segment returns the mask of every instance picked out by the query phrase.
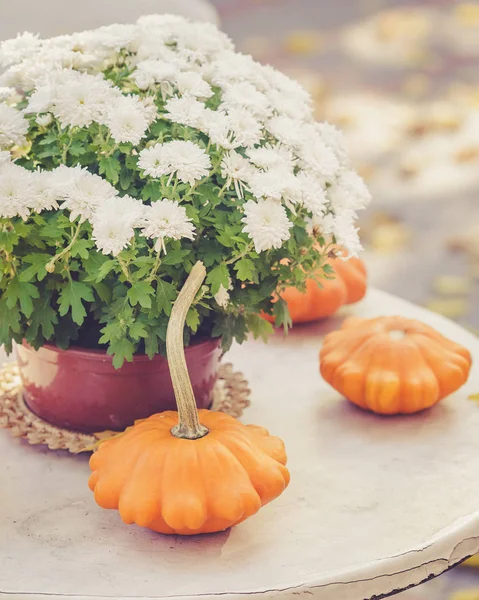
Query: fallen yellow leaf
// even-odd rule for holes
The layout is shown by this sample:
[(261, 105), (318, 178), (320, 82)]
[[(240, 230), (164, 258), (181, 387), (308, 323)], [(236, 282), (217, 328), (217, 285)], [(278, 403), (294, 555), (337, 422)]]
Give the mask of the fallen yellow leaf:
[(433, 285), (436, 292), (443, 295), (467, 295), (471, 290), (471, 280), (466, 277), (453, 275), (441, 275), (436, 278)]
[(462, 3), (458, 5), (455, 9), (455, 16), (460, 23), (464, 25), (475, 27), (479, 27), (479, 5), (472, 3)]
[(457, 318), (465, 315), (468, 310), (468, 304), (463, 298), (452, 298), (450, 299), (435, 299), (430, 301), (425, 305), (429, 310), (450, 318)]
[(475, 589), (477, 590), (473, 590), (458, 592), (454, 594), (450, 597), (450, 600), (479, 600), (479, 589)]
[(292, 54), (299, 54), (306, 55), (316, 53), (323, 47), (323, 43), (319, 34), (313, 31), (293, 31), (285, 38), (284, 43), (286, 50)]
[[(472, 562), (474, 562), (474, 566), (475, 566), (479, 567), (479, 556), (475, 555), (477, 556), (473, 557), (464, 563), (468, 566), (472, 566)], [(475, 393), (468, 396), (468, 399), (479, 403), (479, 393)]]
[(479, 568), (479, 555), (476, 555), (461, 563), (461, 566), (468, 567)]

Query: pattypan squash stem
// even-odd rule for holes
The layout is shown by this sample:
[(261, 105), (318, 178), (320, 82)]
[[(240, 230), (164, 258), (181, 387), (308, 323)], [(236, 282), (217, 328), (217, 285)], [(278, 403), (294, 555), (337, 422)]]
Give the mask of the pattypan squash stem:
[(167, 329), (166, 343), (167, 357), (179, 415), (179, 423), (171, 431), (175, 437), (192, 440), (198, 439), (205, 436), (208, 432), (207, 428), (200, 424), (196, 403), (187, 368), (183, 339), (183, 333), (187, 314), (206, 276), (206, 271), (203, 263), (199, 260), (193, 267), (173, 306)]

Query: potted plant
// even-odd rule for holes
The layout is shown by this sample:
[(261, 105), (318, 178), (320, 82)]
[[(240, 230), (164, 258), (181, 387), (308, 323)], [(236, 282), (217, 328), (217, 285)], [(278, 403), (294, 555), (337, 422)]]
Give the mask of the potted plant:
[(352, 256), (360, 249), (355, 223), (356, 211), (366, 205), (370, 197), (361, 179), (351, 170), (339, 131), (328, 124), (313, 122), (311, 98), (299, 85), (271, 67), (255, 63), (252, 58), (235, 52), (231, 40), (214, 26), (171, 16), (148, 16), (131, 25), (116, 25), (44, 41), (27, 33), (0, 45), (0, 63), (6, 68), (0, 79), (0, 342), (10, 352), (15, 342), (28, 405), (39, 415), (56, 424), (82, 430), (120, 429), (137, 418), (175, 406), (164, 353), (167, 326), (171, 307), (196, 260), (204, 262), (209, 275), (188, 315), (185, 337), (186, 354), (198, 404), (207, 406), (220, 354), (249, 335), (266, 338), (273, 328), (260, 314), (274, 314), (277, 324), (289, 325), (287, 306), (283, 301), (271, 302), (272, 293), (287, 286), (304, 287), (307, 275), (323, 267), (333, 243), (340, 243)]

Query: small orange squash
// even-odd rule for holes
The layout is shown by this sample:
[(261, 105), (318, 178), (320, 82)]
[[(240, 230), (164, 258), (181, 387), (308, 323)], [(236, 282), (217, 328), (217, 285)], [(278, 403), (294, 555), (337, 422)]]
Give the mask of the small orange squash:
[(350, 401), (364, 409), (381, 414), (415, 413), (432, 406), (462, 386), (467, 380), (472, 362), (471, 355), (467, 349), (447, 339), (431, 327), (419, 321), (396, 316), (364, 320), (352, 317), (345, 321), (342, 328), (327, 335), (320, 352), (320, 371), (323, 378)]
[(206, 275), (203, 264), (198, 262), (191, 272), (173, 307), (167, 331), (167, 355), (179, 412), (168, 411), (137, 422), (122, 434), (102, 442), (90, 459), (91, 475), (88, 483), (97, 503), (103, 508), (118, 509), (125, 524), (135, 523), (160, 533), (188, 535), (220, 531), (239, 523), (257, 512), (261, 507), (281, 494), (289, 483), (289, 473), (285, 466), (286, 458), (283, 442), (260, 427), (242, 424), (231, 416), (206, 410), (197, 410), (187, 370), (183, 345), (183, 330), (187, 312)]
[[(364, 297), (367, 287), (367, 274), (365, 265), (359, 258), (351, 257), (346, 261), (339, 258), (330, 259), (326, 262), (336, 271), (334, 279), (321, 279), (321, 288), (316, 280), (310, 279), (306, 282), (306, 292), (302, 292), (293, 287), (288, 288), (281, 293), (281, 297), (286, 301), (293, 324), (298, 323), (307, 323), (333, 315), (341, 306), (358, 302)], [(274, 316), (262, 314), (269, 322), (274, 323)]]

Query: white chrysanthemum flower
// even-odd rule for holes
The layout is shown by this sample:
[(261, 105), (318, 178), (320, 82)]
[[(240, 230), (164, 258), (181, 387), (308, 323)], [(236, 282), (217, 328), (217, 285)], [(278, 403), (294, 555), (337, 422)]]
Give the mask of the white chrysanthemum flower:
[(371, 202), (371, 195), (367, 187), (361, 177), (353, 171), (345, 171), (340, 174), (337, 180), (328, 190), (328, 197), (330, 198), (333, 209), (337, 212), (347, 210), (356, 211), (364, 208)]
[[(135, 25), (112, 25), (91, 31), (42, 40), (28, 34), (0, 44), (0, 60), (7, 68), (0, 78), (0, 103), (0, 169), (5, 170), (5, 181), (0, 180), (1, 211), (27, 218), (28, 212), (59, 209), (69, 212), (70, 220), (91, 221), (97, 246), (102, 252), (116, 254), (129, 244), (136, 228), (155, 240), (157, 249), (165, 250), (165, 239), (193, 238), (194, 226), (181, 205), (166, 199), (145, 208), (146, 221), (131, 216), (144, 203), (127, 197), (119, 199), (117, 190), (104, 179), (78, 166), (32, 173), (16, 166), (2, 149), (25, 143), (29, 124), (23, 113), (12, 106), (26, 99), (31, 120), (50, 135), (62, 127), (89, 127), (94, 123), (110, 128), (108, 139), (103, 141), (97, 127), (84, 132), (86, 145), (102, 154), (115, 142), (136, 145), (127, 161), (136, 187), (143, 177), (176, 179), (194, 186), (202, 179), (215, 183), (219, 170), (228, 196), (242, 200), (247, 189), (257, 199), (244, 204), (244, 231), (249, 235), (258, 251), (279, 248), (289, 237), (293, 219), (302, 208), (302, 215), (318, 224), (325, 235), (334, 236), (354, 253), (359, 248), (355, 226), (356, 212), (371, 200), (362, 180), (351, 170), (341, 134), (327, 123), (314, 124), (312, 97), (296, 82), (271, 67), (261, 65), (248, 56), (237, 53), (228, 37), (211, 24), (191, 23), (182, 17), (158, 15), (143, 17)], [(145, 149), (149, 127), (158, 119), (164, 120), (155, 144)], [(214, 172), (208, 152), (213, 144), (223, 159)], [(32, 146), (34, 164), (48, 166), (49, 159)], [(228, 289), (221, 289), (215, 300), (224, 307), (228, 299)], [(208, 137), (208, 151), (203, 150), (200, 133)], [(186, 133), (172, 122), (196, 129)], [(218, 90), (218, 101), (206, 102)], [(113, 83), (108, 77), (113, 71), (118, 76)], [(92, 158), (87, 168), (97, 169)]]
[(262, 127), (259, 121), (248, 111), (242, 108), (230, 108), (227, 114), (230, 125), (230, 130), (233, 134), (233, 140), (236, 148), (237, 146), (251, 147), (261, 142), (263, 136)]
[(226, 179), (226, 186), (229, 188), (233, 183), (236, 193), (239, 198), (243, 198), (244, 189), (248, 189), (246, 183), (250, 179), (254, 172), (254, 167), (249, 162), (249, 161), (235, 151), (230, 151), (225, 154), (221, 162), (221, 176)]
[(155, 246), (156, 251), (163, 250), (166, 254), (165, 241), (167, 239), (179, 240), (180, 238), (194, 239), (194, 226), (191, 221), (187, 216), (185, 208), (174, 201), (166, 199), (155, 202), (150, 206), (145, 206), (145, 224), (143, 228), (143, 234), (149, 238), (157, 239)]
[(313, 113), (313, 107), (310, 97), (308, 102), (302, 102), (295, 96), (288, 95), (278, 89), (272, 88), (267, 90), (265, 94), (269, 101), (271, 107), (275, 113), (294, 119), (298, 119), (311, 120)]
[(153, 60), (151, 59), (142, 61), (138, 63), (134, 72), (132, 78), (141, 90), (145, 90), (154, 85), (159, 84), (161, 93), (164, 98), (172, 94), (173, 90), (173, 84), (178, 74), (178, 68), (175, 62), (167, 62), (163, 60)]
[(156, 177), (167, 174), (171, 177), (176, 174), (180, 181), (193, 185), (202, 178), (207, 176), (211, 167), (211, 161), (209, 155), (201, 148), (196, 144), (190, 141), (175, 140), (161, 145), (161, 148), (154, 146), (140, 153), (140, 169), (145, 164), (150, 173), (162, 173)]
[(268, 90), (272, 87), (278, 90), (280, 93), (289, 98), (296, 101), (298, 105), (310, 105), (312, 102), (311, 96), (307, 91), (300, 83), (289, 77), (280, 71), (269, 65), (261, 65), (261, 74), (268, 83)]
[(208, 108), (206, 108), (202, 111), (201, 116), (195, 126), (199, 130), (208, 135), (212, 143), (226, 149), (230, 149), (239, 146), (231, 140), (233, 139), (233, 134), (231, 130), (231, 121), (225, 113), (214, 111)]
[(291, 151), (286, 147), (279, 144), (275, 145), (268, 144), (264, 146), (256, 148), (248, 149), (246, 153), (250, 160), (255, 166), (264, 170), (268, 170), (277, 168), (287, 171), (292, 171), (295, 164), (295, 159)]
[(135, 145), (139, 144), (146, 132), (151, 122), (151, 110), (134, 97), (122, 97), (117, 99), (114, 103), (108, 106), (105, 122), (111, 133), (112, 138), (118, 143), (131, 143)]
[(7, 218), (20, 217), (25, 220), (28, 218), (30, 211), (29, 209), (33, 198), (32, 173), (23, 168), (11, 162), (4, 162), (0, 167), (0, 217)]
[(144, 171), (145, 175), (155, 178), (159, 178), (168, 173), (169, 166), (164, 155), (164, 144), (156, 144), (140, 152), (138, 162), (137, 164), (139, 169)]
[(65, 70), (61, 72), (61, 77), (57, 78), (53, 96), (51, 110), (60, 123), (62, 127), (88, 127), (94, 121), (103, 122), (107, 109), (109, 113), (115, 105), (115, 100), (121, 96), (119, 90), (113, 87), (106, 81), (99, 77), (95, 77), (84, 73), (69, 72)]
[(214, 85), (219, 87), (224, 88), (233, 83), (238, 82), (249, 81), (259, 87), (263, 90), (267, 89), (267, 83), (261, 72), (262, 66), (253, 60), (251, 56), (242, 54), (232, 51), (227, 51), (220, 54), (210, 63), (205, 64), (202, 71), (205, 79)]
[(259, 118), (265, 119), (272, 114), (270, 103), (265, 95), (257, 90), (251, 83), (244, 81), (239, 83), (235, 83), (227, 86), (224, 90), (222, 96), (222, 101), (220, 106), (220, 110), (228, 110), (232, 108), (240, 108), (248, 110), (251, 114)]
[(280, 168), (266, 171), (255, 171), (250, 177), (248, 181), (249, 188), (252, 194), (258, 199), (267, 198), (280, 201), (282, 197), (286, 179), (285, 174)]
[(0, 148), (4, 147), (5, 148), (15, 145), (22, 146), (25, 142), (25, 136), (28, 130), (28, 121), (24, 118), (23, 113), (14, 108), (0, 102)]
[(51, 184), (54, 177), (53, 172), (43, 171), (36, 171), (31, 174), (32, 192), (32, 200), (29, 207), (36, 213), (40, 213), (45, 210), (54, 210), (58, 209), (58, 202), (59, 197), (56, 186)]
[(338, 173), (341, 167), (339, 160), (331, 148), (326, 145), (319, 137), (315, 137), (302, 145), (298, 151), (298, 155), (301, 159), (300, 164), (302, 167), (313, 172), (318, 176), (329, 182), (333, 181), (335, 177)]
[(358, 256), (362, 249), (362, 246), (359, 237), (359, 229), (355, 227), (355, 220), (356, 216), (355, 213), (351, 213), (349, 217), (345, 212), (340, 218), (336, 217), (334, 218), (333, 233), (338, 244), (346, 250), (350, 256)]
[(257, 202), (253, 201), (249, 201), (244, 204), (244, 209), (245, 215), (242, 220), (245, 225), (244, 230), (252, 240), (256, 251), (259, 252), (273, 248), (280, 248), (284, 242), (290, 238), (290, 229), (293, 225), (289, 220), (285, 208), (273, 200), (268, 199)]
[(293, 119), (282, 115), (280, 116), (275, 116), (269, 120), (266, 126), (267, 130), (279, 141), (293, 148), (298, 148), (304, 143), (303, 124), (299, 119)]
[(42, 127), (46, 127), (50, 125), (52, 123), (53, 119), (53, 115), (51, 113), (48, 113), (37, 116), (35, 120), (38, 125)]
[(195, 97), (201, 99), (208, 99), (214, 94), (210, 86), (203, 78), (200, 74), (193, 71), (178, 73), (175, 78), (175, 83), (178, 90), (181, 94)]
[(319, 134), (325, 144), (330, 147), (337, 157), (342, 166), (348, 167), (349, 163), (349, 158), (346, 149), (346, 143), (344, 135), (337, 127), (326, 122), (316, 123), (313, 126), (317, 134)]
[(16, 38), (4, 41), (0, 47), (0, 65), (6, 67), (19, 62), (34, 55), (42, 44), (42, 40), (40, 40), (38, 35), (34, 35), (28, 32), (21, 33), (23, 34), (18, 34)]
[(132, 96), (140, 109), (144, 115), (149, 125), (155, 122), (159, 117), (159, 113), (154, 99), (152, 96), (140, 97)]
[(65, 165), (61, 165), (51, 172), (50, 183), (55, 189), (60, 199), (67, 196), (69, 192), (76, 183), (76, 182), (85, 177), (91, 174), (80, 166), (73, 167), (69, 167)]
[(210, 23), (192, 22), (186, 22), (178, 24), (173, 24), (170, 28), (170, 40), (176, 42), (177, 52), (192, 56), (192, 62), (196, 61), (203, 62), (206, 60), (210, 60), (224, 52), (233, 49), (233, 44), (226, 34), (221, 31), (214, 25)]
[(29, 98), (26, 110), (27, 113), (44, 113), (51, 110), (55, 92), (55, 75), (53, 75), (39, 83)]
[(2, 87), (4, 86), (0, 87), (0, 102), (9, 101), (12, 97), (16, 96), (16, 91), (14, 88), (10, 87)]
[(169, 99), (165, 104), (166, 114), (163, 116), (173, 122), (197, 128), (200, 124), (204, 122), (205, 116), (205, 105), (194, 97), (190, 96), (178, 97), (176, 96)]
[(110, 24), (112, 25), (103, 26), (93, 31), (89, 32), (89, 37), (83, 37), (86, 48), (93, 51), (100, 47), (111, 49), (117, 52), (125, 48), (129, 48), (135, 41), (138, 31), (134, 24)]
[(62, 208), (70, 211), (70, 220), (73, 221), (79, 217), (80, 221), (90, 220), (100, 205), (105, 201), (117, 195), (118, 191), (105, 180), (101, 177), (90, 173), (84, 169), (63, 167), (65, 168), (59, 168), (52, 172), (52, 185), (58, 190), (59, 198), (63, 198)]
[(228, 305), (230, 300), (230, 296), (229, 292), (232, 288), (232, 282), (231, 278), (228, 278), (229, 284), (227, 289), (221, 283), (219, 290), (214, 296), (216, 303), (222, 308), (226, 308)]
[(301, 172), (296, 176), (297, 188), (300, 194), (297, 199), (306, 209), (312, 213), (313, 217), (321, 216), (325, 211), (329, 201), (325, 189), (317, 178), (310, 174), (305, 172)]
[(115, 256), (129, 245), (135, 233), (135, 227), (142, 226), (144, 219), (144, 207), (143, 203), (128, 196), (114, 197), (105, 199), (98, 207), (91, 218), (92, 228), (92, 236), (98, 249), (104, 254), (112, 254)]

